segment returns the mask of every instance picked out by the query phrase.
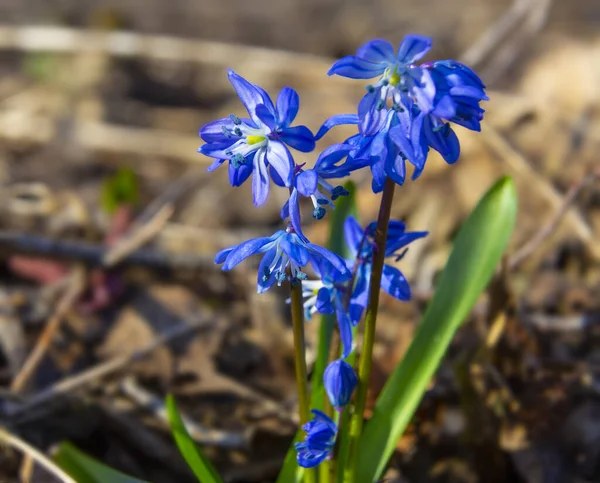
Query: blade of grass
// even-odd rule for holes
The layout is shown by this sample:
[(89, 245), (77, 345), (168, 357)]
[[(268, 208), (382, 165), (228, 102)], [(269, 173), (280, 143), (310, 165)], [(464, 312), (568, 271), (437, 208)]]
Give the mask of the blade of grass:
[(378, 480), (394, 450), (396, 443), (410, 421), (455, 332), (471, 311), (478, 297), (488, 284), (507, 245), (515, 223), (517, 208), (517, 198), (514, 183), (510, 178), (502, 178), (487, 192), (467, 219), (456, 237), (451, 255), (441, 276), (434, 296), (428, 308), (412, 343), (403, 360), (391, 375), (377, 401), (372, 417), (366, 425), (360, 441), (357, 483), (371, 483)]
[(190, 436), (185, 427), (179, 413), (173, 395), (168, 395), (166, 399), (166, 404), (167, 412), (173, 436), (181, 454), (198, 479), (202, 483), (222, 483), (222, 479), (209, 460), (203, 453)]
[(53, 458), (56, 464), (61, 468), (78, 483), (149, 483), (144, 480), (139, 479), (129, 476), (114, 469), (98, 461), (82, 452), (68, 442), (61, 443), (57, 452)]

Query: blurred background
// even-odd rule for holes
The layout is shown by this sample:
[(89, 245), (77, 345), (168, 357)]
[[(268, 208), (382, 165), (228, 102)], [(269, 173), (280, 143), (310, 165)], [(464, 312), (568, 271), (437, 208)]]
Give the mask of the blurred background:
[[(596, 0), (436, 1), (214, 0), (0, 0), (0, 425), (47, 453), (64, 439), (113, 467), (154, 482), (195, 481), (172, 443), (162, 411), (164, 394), (174, 393), (194, 435), (229, 482), (273, 482), (296, 428), (291, 329), (283, 290), (255, 295), (255, 265), (251, 262), (226, 275), (211, 263), (217, 250), (274, 231), (286, 194), (273, 189), (266, 207), (254, 208), (249, 187), (230, 188), (225, 167), (208, 175), (210, 160), (196, 153), (199, 127), (208, 121), (244, 110), (227, 80), (228, 67), (272, 93), (288, 84), (298, 90), (302, 101), (298, 121), (315, 131), (330, 114), (355, 112), (365, 83), (325, 76), (331, 62), (376, 36), (398, 44), (407, 32), (433, 36), (435, 46), (428, 59), (455, 58), (475, 68), (488, 85), (490, 97), (482, 134), (459, 130), (463, 156), (452, 168), (432, 152), (424, 177), (397, 190), (392, 216), (405, 221), (410, 230), (428, 230), (431, 236), (414, 244), (398, 266), (411, 281), (415, 300), (402, 304), (383, 294), (370, 407), (390, 371), (400, 362), (451, 248), (452, 237), (484, 191), (502, 174), (514, 176), (520, 195), (519, 221), (501, 272), (456, 337), (410, 428), (400, 441), (387, 478), (404, 483), (600, 482), (600, 157), (600, 3)], [(0, 481), (53, 481), (45, 471), (8, 446), (0, 448)], [(359, 216), (365, 223), (375, 219), (379, 199), (371, 193), (368, 174), (357, 175)], [(325, 243), (328, 223), (312, 223), (305, 232), (314, 243)], [(339, 128), (318, 146), (341, 141), (353, 131)], [(313, 356), (317, 322), (308, 324), (309, 358)], [(319, 151), (295, 159), (312, 163)]]

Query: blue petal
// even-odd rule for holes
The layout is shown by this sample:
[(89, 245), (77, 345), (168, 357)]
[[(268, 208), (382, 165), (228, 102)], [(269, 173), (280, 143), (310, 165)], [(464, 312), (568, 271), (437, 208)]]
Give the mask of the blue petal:
[(298, 452), (297, 457), (297, 461), (299, 465), (304, 468), (314, 468), (320, 464), (326, 459), (330, 452), (329, 451), (317, 452), (312, 452), (308, 451), (306, 452)]
[[(233, 248), (227, 257), (223, 266), (222, 269), (226, 271), (231, 269), (250, 256), (255, 254), (264, 252), (265, 246), (273, 241), (273, 236), (271, 237), (263, 237), (249, 240), (244, 242)], [(279, 233), (278, 237), (283, 232)]]
[(358, 379), (351, 365), (340, 358), (330, 363), (324, 372), (323, 381), (327, 394), (332, 405), (337, 408), (344, 406), (349, 403), (353, 392), (358, 382)]
[(269, 172), (272, 180), (277, 186), (281, 187), (285, 187), (285, 182), (281, 178), (275, 169), (274, 170), (272, 166), (270, 166)]
[(436, 87), (430, 72), (426, 69), (416, 68), (412, 68), (407, 71), (414, 84), (411, 90), (416, 99), (416, 101), (419, 107), (423, 112), (428, 113), (433, 110), (435, 106), (434, 102), (436, 91)]
[[(341, 168), (334, 165), (347, 156), (353, 148), (350, 144), (343, 143), (334, 144), (325, 149), (319, 156), (315, 164), (314, 169), (316, 171), (325, 178), (329, 178), (332, 171), (337, 171)], [(342, 177), (338, 172), (332, 177)]]
[(386, 257), (395, 255), (395, 252), (416, 240), (423, 238), (428, 235), (428, 232), (424, 232), (407, 232), (398, 237), (392, 238), (388, 235), (388, 239), (386, 243)]
[(289, 215), (292, 226), (298, 235), (300, 235), (302, 239), (306, 239), (305, 238), (302, 231), (300, 210), (298, 193), (298, 189), (293, 189), (288, 202), (289, 210)]
[(276, 101), (276, 106), (278, 118), (278, 123), (279, 127), (287, 127), (292, 123), (296, 116), (299, 109), (299, 97), (297, 92), (293, 89), (289, 87), (284, 87), (279, 94)]
[(417, 116), (413, 118), (408, 127), (408, 132), (404, 123), (389, 130), (389, 135), (391, 141), (395, 143), (408, 160), (415, 166), (420, 168), (424, 165), (427, 153), (423, 148), (423, 138), (422, 134), (424, 115), (421, 111)]
[(321, 257), (330, 262), (333, 267), (339, 272), (341, 276), (349, 278), (353, 275), (351, 273), (348, 269), (343, 259), (336, 254), (324, 248), (314, 244), (308, 242), (307, 247), (313, 254)]
[(460, 146), (459, 141), (456, 135), (449, 125), (436, 132), (429, 125), (424, 129), (424, 133), (429, 145), (434, 149), (439, 152), (447, 163), (452, 164), (456, 162), (460, 155)]
[(315, 417), (315, 420), (323, 423), (327, 425), (328, 429), (333, 433), (337, 433), (337, 426), (333, 420), (331, 418), (321, 411), (316, 409), (312, 409), (311, 412)]
[(295, 262), (298, 266), (303, 267), (308, 263), (309, 259), (309, 250), (304, 246), (297, 242), (293, 234), (288, 234), (282, 238), (279, 245), (281, 249), (289, 258)]
[(406, 64), (410, 64), (424, 57), (431, 48), (432, 44), (432, 38), (416, 35), (407, 35), (402, 42), (398, 50), (397, 59), (400, 62)]
[(232, 69), (228, 69), (228, 75), (229, 79), (246, 109), (254, 122), (260, 122), (256, 114), (256, 107), (260, 104), (265, 104), (264, 95), (264, 91), (246, 80), (237, 74)]
[(286, 128), (281, 131), (279, 138), (285, 143), (291, 147), (301, 152), (311, 152), (315, 147), (315, 139), (311, 131), (305, 126), (294, 126), (296, 127)]
[(230, 146), (235, 143), (237, 139), (232, 139), (226, 142), (212, 143), (203, 144), (197, 151), (206, 156), (221, 159), (229, 159), (232, 154), (228, 154)]
[(283, 143), (275, 141), (269, 141), (267, 148), (268, 152), (266, 156), (266, 160), (270, 165), (278, 174), (284, 182), (286, 187), (291, 187), (294, 167), (294, 162), (290, 152)]
[(289, 206), (290, 201), (288, 199), (282, 207), (280, 211), (280, 217), (283, 221), (284, 220), (290, 216), (289, 213), (290, 213)]
[(237, 247), (233, 246), (235, 247), (229, 247), (222, 250), (218, 252), (215, 256), (214, 264), (220, 264), (224, 263), (229, 254)]
[(381, 159), (371, 165), (372, 181), (372, 190), (375, 194), (380, 193), (383, 189), (384, 184), (386, 179), (385, 166), (385, 160)]
[(456, 106), (450, 95), (444, 95), (437, 101), (434, 109), (431, 114), (437, 117), (448, 119), (453, 118), (456, 114)]
[(269, 268), (278, 250), (274, 247), (265, 253), (260, 263), (258, 268), (257, 281), (257, 293), (263, 293), (269, 289), (276, 281), (275, 272), (270, 272), (268, 276), (265, 280), (265, 273)]
[(406, 178), (406, 166), (404, 158), (400, 155), (398, 155), (394, 158), (388, 157), (385, 164), (385, 172), (396, 184), (403, 185)]
[(246, 162), (237, 168), (230, 162), (228, 168), (230, 184), (235, 187), (240, 186), (246, 181), (253, 171), (253, 165), (252, 161), (254, 156), (253, 152), (246, 160)]
[(340, 115), (335, 115), (327, 119), (323, 124), (315, 136), (315, 140), (317, 141), (320, 139), (332, 128), (339, 125), (351, 125), (359, 123), (359, 117), (355, 114), (338, 114)]
[(381, 63), (392, 64), (395, 62), (394, 47), (390, 42), (382, 39), (375, 39), (366, 43), (357, 50), (356, 56), (358, 57), (374, 63)]
[(213, 171), (222, 165), (225, 160), (226, 159), (215, 159), (213, 162), (207, 169), (208, 172), (212, 172)]
[(349, 250), (353, 257), (356, 257), (358, 253), (358, 249), (361, 243), (363, 242), (364, 232), (363, 228), (353, 216), (348, 216), (344, 223), (344, 235), (347, 246)]
[(264, 125), (268, 127), (273, 131), (276, 126), (276, 122), (275, 113), (268, 108), (268, 107), (263, 104), (256, 105), (256, 115)]
[(317, 293), (317, 300), (315, 305), (318, 312), (322, 314), (327, 315), (333, 314), (335, 310), (334, 306), (331, 301), (331, 293), (329, 289), (323, 286)]
[(327, 74), (330, 75), (334, 75), (334, 74), (354, 79), (367, 79), (379, 76), (384, 73), (385, 70), (388, 64), (376, 63), (353, 56), (346, 56), (333, 64)]
[(261, 148), (256, 154), (253, 161), (252, 191), (253, 197), (253, 201), (256, 206), (259, 206), (265, 203), (268, 197), (270, 184), (267, 165), (265, 161), (265, 157), (266, 153), (264, 148)]
[(232, 127), (232, 122), (230, 118), (223, 118), (218, 120), (210, 122), (202, 127), (199, 132), (200, 136), (206, 143), (221, 142), (227, 139), (227, 138), (223, 132), (223, 127), (230, 128)]
[(342, 357), (347, 358), (351, 353), (353, 348), (352, 325), (350, 318), (347, 312), (344, 308), (341, 303), (336, 303), (336, 316), (340, 335), (340, 339), (342, 344)]
[(315, 193), (317, 189), (318, 183), (318, 175), (315, 169), (309, 169), (309, 170), (300, 172), (295, 179), (295, 185), (298, 190), (303, 196), (308, 197)]
[(374, 92), (366, 94), (361, 100), (358, 107), (358, 114), (360, 121), (359, 127), (360, 133), (364, 136), (369, 136), (378, 132), (385, 121), (388, 111), (385, 109), (377, 109), (377, 105), (381, 99), (380, 95), (382, 87), (377, 87)]
[(399, 300), (406, 301), (410, 300), (411, 296), (410, 286), (402, 273), (396, 268), (388, 265), (384, 265), (383, 270), (381, 288), (390, 295)]

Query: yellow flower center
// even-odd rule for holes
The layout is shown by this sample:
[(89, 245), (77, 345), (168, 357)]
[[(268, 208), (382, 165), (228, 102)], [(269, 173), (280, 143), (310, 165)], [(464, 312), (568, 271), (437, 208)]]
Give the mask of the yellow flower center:
[(265, 140), (266, 139), (265, 136), (255, 135), (251, 135), (246, 137), (248, 145), (253, 145), (261, 142)]
[(400, 75), (399, 76), (396, 72), (390, 76), (389, 79), (389, 84), (393, 86), (396, 86), (400, 81), (401, 80)]

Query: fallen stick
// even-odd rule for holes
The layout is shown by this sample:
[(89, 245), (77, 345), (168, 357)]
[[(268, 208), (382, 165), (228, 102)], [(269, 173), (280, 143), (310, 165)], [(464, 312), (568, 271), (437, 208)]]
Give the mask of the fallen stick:
[[(56, 239), (41, 236), (25, 234), (9, 231), (0, 231), (0, 252), (3, 256), (18, 254), (38, 257), (80, 262), (91, 267), (103, 267), (105, 257), (109, 250), (106, 246), (87, 242)], [(183, 270), (191, 271), (195, 270), (214, 269), (213, 257), (207, 255), (187, 253), (175, 254), (147, 249), (140, 249), (129, 254), (120, 261), (119, 266), (141, 266), (156, 270), (172, 271)]]
[(49, 402), (61, 396), (65, 396), (71, 392), (82, 388), (125, 367), (146, 356), (153, 351), (176, 338), (187, 334), (200, 328), (208, 326), (210, 322), (206, 317), (195, 321), (179, 325), (167, 331), (142, 348), (129, 354), (115, 357), (80, 373), (62, 380), (39, 392), (20, 404), (7, 404), (4, 411), (9, 418), (14, 418), (27, 412), (36, 407)]
[(69, 476), (52, 461), (41, 452), (25, 441), (12, 434), (0, 426), (0, 441), (9, 446), (17, 449), (31, 458), (55, 477), (64, 483), (77, 483), (74, 479)]

